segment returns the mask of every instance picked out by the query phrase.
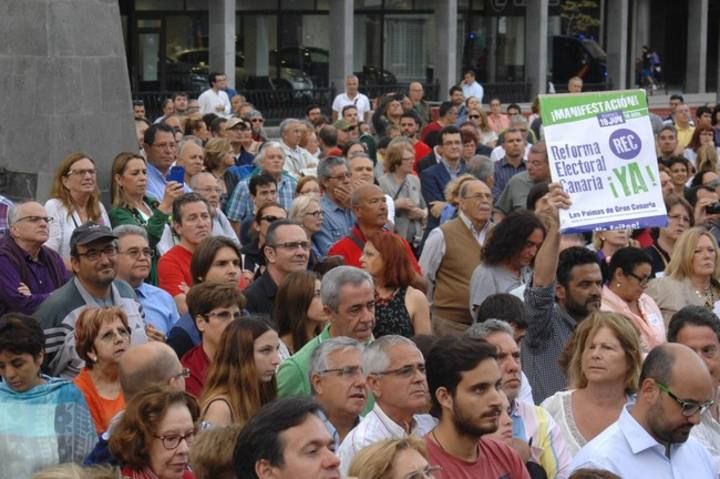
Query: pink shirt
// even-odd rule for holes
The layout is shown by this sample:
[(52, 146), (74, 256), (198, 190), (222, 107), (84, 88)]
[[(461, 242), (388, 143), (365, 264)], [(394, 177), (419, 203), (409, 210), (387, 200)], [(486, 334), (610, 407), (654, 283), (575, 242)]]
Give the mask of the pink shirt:
[(488, 126), (494, 131), (499, 134), (500, 133), (509, 127), (509, 119), (507, 115), (503, 114), (496, 115), (491, 112), (488, 116)]
[(653, 299), (648, 295), (643, 293), (638, 300), (638, 306), (643, 315), (639, 316), (632, 312), (626, 302), (606, 286), (603, 286), (601, 310), (618, 313), (623, 315), (630, 319), (637, 328), (640, 334), (642, 354), (646, 354), (655, 347), (666, 342), (666, 330), (661, 311)]
[(495, 479), (499, 478), (518, 479), (530, 479), (529, 474), (519, 455), (508, 446), (494, 439), (484, 437), (478, 441), (478, 456), (476, 461), (469, 462), (450, 455), (442, 449), (427, 435), (425, 439), (428, 451), (430, 465), (440, 465), (443, 469), (442, 477), (456, 479)]

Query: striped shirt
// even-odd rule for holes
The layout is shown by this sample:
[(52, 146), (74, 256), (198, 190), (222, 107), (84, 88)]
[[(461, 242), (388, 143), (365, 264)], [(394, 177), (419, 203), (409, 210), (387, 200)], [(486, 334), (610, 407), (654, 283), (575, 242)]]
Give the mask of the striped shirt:
[(523, 160), (516, 168), (507, 161), (507, 157), (503, 157), (500, 161), (494, 163), (494, 183), (492, 193), (494, 199), (498, 199), (502, 193), (509, 180), (515, 175), (526, 170), (526, 162)]

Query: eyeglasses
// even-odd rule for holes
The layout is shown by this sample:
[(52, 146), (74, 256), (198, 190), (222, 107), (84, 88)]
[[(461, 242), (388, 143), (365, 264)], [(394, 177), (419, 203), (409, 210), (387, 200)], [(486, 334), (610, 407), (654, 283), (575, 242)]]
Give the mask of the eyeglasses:
[(189, 368), (183, 368), (180, 372), (174, 375), (170, 378), (170, 381), (180, 379), (178, 378), (182, 378), (186, 379), (189, 378), (191, 373)]
[(162, 436), (152, 434), (154, 437), (161, 440), (163, 447), (167, 450), (174, 450), (179, 447), (181, 441), (185, 440), (189, 447), (192, 445), (193, 441), (196, 432), (193, 428), (193, 430), (189, 432), (184, 435), (177, 435), (177, 434)]
[(343, 377), (352, 378), (364, 375), (364, 372), (361, 366), (348, 366), (341, 368), (336, 368), (319, 371), (320, 374), (324, 374), (335, 373), (339, 376)]
[(130, 337), (131, 333), (127, 328), (116, 328), (118, 329), (108, 331), (100, 337), (100, 340), (107, 343), (110, 343), (114, 341), (116, 337), (119, 337), (122, 341), (122, 339), (126, 339)]
[(266, 215), (264, 216), (260, 217), (261, 221), (266, 221), (271, 223), (278, 220), (282, 219), (286, 219), (285, 218), (271, 215)]
[(14, 222), (17, 223), (22, 221), (26, 221), (32, 223), (44, 222), (49, 224), (49, 223), (53, 223), (54, 219), (53, 217), (41, 216), (26, 216), (18, 219)]
[(471, 119), (478, 119), (481, 117), (478, 115), (469, 115), (468, 117)]
[(84, 253), (76, 253), (76, 256), (80, 257), (84, 256), (90, 261), (95, 261), (99, 259), (103, 254), (109, 258), (112, 258), (116, 256), (118, 252), (116, 245), (109, 245), (102, 249), (103, 250), (91, 249)]
[(96, 174), (96, 170), (94, 169), (79, 169), (75, 170), (72, 170), (68, 171), (65, 175), (66, 177), (73, 176), (78, 176), (82, 177), (89, 174), (91, 176), (95, 176)]
[(675, 221), (682, 222), (689, 224), (691, 220), (689, 216), (678, 214), (674, 214), (676, 215), (668, 215), (668, 219)]
[(429, 465), (424, 468), (420, 470), (415, 471), (405, 475), (402, 479), (435, 479), (436, 475), (435, 474), (442, 471), (444, 469), (440, 466), (431, 466)]
[(319, 211), (309, 212), (305, 213), (305, 216), (312, 216), (316, 218), (319, 218), (323, 216), (323, 212), (321, 210), (317, 210)]
[(442, 146), (462, 146), (462, 141), (450, 141), (446, 142), (444, 142), (443, 141)]
[(296, 241), (294, 242), (277, 243), (269, 246), (275, 248), (282, 248), (286, 249), (293, 250), (300, 248), (304, 250), (310, 250), (310, 243), (307, 241)]
[(202, 315), (208, 318), (215, 317), (223, 321), (237, 320), (241, 319), (242, 315), (239, 311), (237, 312), (231, 312), (226, 310), (224, 311), (216, 312), (212, 312)]
[(471, 200), (486, 199), (491, 199), (492, 195), (491, 194), (481, 193), (477, 193), (472, 195), (464, 196), (463, 199)]
[(332, 180), (336, 180), (340, 181), (351, 177), (351, 173), (350, 172), (346, 172), (335, 176), (329, 176), (328, 179)]
[(124, 252), (118, 252), (118, 254), (125, 255), (133, 259), (137, 259), (141, 256), (146, 256), (144, 257), (150, 258), (154, 257), (154, 251), (150, 248), (141, 248), (143, 249), (136, 248), (132, 248)]
[(638, 281), (640, 286), (647, 286), (652, 277), (649, 276), (641, 277), (631, 272), (626, 275), (634, 278)]
[(167, 143), (160, 143), (152, 144), (151, 146), (156, 148), (163, 149), (175, 149), (176, 147), (176, 143), (174, 142), (171, 142)]
[(682, 415), (686, 417), (691, 417), (698, 413), (701, 415), (714, 404), (713, 399), (701, 404), (693, 401), (687, 401), (679, 399), (676, 395), (672, 393), (668, 387), (660, 382), (656, 381), (656, 383), (659, 389), (667, 394), (672, 399), (680, 405)]
[(418, 364), (414, 365), (409, 365), (396, 369), (379, 372), (369, 373), (369, 374), (381, 376), (386, 375), (394, 375), (403, 378), (408, 378), (414, 375), (416, 371), (420, 372), (424, 376), (426, 372), (426, 368), (425, 364)]

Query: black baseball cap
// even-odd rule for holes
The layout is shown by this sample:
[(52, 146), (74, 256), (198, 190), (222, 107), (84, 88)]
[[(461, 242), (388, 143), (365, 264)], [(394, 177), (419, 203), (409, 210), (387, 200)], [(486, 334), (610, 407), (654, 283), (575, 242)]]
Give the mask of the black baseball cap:
[(101, 239), (117, 239), (117, 237), (109, 227), (93, 222), (87, 222), (76, 228), (72, 233), (70, 240), (70, 247), (74, 248), (78, 245), (85, 245)]

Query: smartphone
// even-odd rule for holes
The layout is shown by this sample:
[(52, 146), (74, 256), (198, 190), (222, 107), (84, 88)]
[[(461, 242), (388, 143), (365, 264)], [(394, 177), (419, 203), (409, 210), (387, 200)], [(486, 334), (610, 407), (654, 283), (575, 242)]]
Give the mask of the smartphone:
[(184, 167), (180, 166), (172, 166), (166, 178), (167, 182), (174, 181), (180, 183), (182, 186), (184, 183), (184, 178), (185, 172)]

